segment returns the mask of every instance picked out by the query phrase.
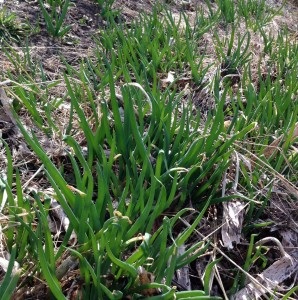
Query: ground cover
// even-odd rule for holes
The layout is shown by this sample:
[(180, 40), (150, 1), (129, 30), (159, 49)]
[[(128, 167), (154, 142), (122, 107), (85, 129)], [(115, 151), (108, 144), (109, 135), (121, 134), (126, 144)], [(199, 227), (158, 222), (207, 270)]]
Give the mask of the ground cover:
[(298, 49), (297, 38), (298, 10), (296, 2), (242, 0), (238, 1), (73, 1), (4, 1), (0, 13), (0, 55), (2, 63), (0, 85), (0, 121), (1, 137), (0, 160), (0, 239), (1, 299), (190, 299), (297, 298), (298, 236), (297, 192), (298, 160), (297, 142), (298, 88)]

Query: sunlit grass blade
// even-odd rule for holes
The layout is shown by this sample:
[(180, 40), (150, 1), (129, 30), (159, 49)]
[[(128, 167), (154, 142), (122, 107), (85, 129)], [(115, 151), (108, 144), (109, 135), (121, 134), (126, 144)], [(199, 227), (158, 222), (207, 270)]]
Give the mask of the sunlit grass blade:
[(211, 285), (210, 287), (211, 279), (211, 274), (214, 267), (221, 259), (217, 259), (208, 264), (208, 266), (206, 268), (204, 275), (204, 290), (207, 295), (209, 295), (211, 290)]
[(0, 287), (0, 298), (1, 300), (10, 299), (18, 283), (20, 276), (21, 275), (20, 270), (14, 271), (13, 269), (15, 266), (16, 252), (16, 248), (14, 247), (13, 246), (12, 251), (10, 254), (10, 258), (4, 279), (2, 281)]

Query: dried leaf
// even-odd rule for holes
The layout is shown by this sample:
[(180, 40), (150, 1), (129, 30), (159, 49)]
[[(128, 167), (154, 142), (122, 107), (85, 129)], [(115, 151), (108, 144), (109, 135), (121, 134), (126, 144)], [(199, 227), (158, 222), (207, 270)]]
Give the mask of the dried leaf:
[[(51, 202), (52, 212), (55, 216), (60, 222), (62, 226), (66, 232), (69, 227), (70, 223), (69, 219), (64, 212), (59, 203), (55, 200), (51, 198)], [(77, 240), (77, 236), (76, 236), (75, 232), (72, 232), (70, 239), (73, 245), (76, 244)], [(60, 231), (58, 229), (56, 235), (58, 236), (60, 235)]]
[[(138, 270), (138, 280), (140, 285), (144, 285), (146, 284), (153, 283), (154, 281), (154, 275), (151, 273), (146, 271), (143, 267), (139, 267)], [(141, 293), (143, 296), (150, 297), (156, 295), (160, 293), (159, 289), (153, 288), (149, 288), (141, 291)]]
[(222, 235), (222, 239), (223, 245), (229, 249), (233, 249), (233, 242), (239, 243), (240, 242), (242, 226), (244, 217), (244, 211), (245, 203), (241, 201), (237, 200), (235, 201), (227, 202), (223, 203), (223, 218), (225, 223), (223, 224), (221, 233)]
[(169, 85), (174, 82), (175, 79), (174, 76), (175, 73), (173, 71), (169, 71), (166, 79), (161, 79), (163, 89), (164, 88), (165, 88)]
[[(178, 285), (182, 287), (186, 290), (191, 290), (191, 284), (189, 275), (189, 271), (190, 267), (187, 265), (186, 265), (180, 269), (179, 268), (176, 272), (177, 281)], [(179, 256), (185, 253), (185, 245), (183, 245), (178, 248), (178, 256)]]
[(282, 237), (282, 244), (287, 251), (294, 259), (298, 261), (298, 246), (297, 248), (298, 242), (298, 230), (297, 232), (298, 227), (297, 226), (293, 226), (293, 229), (288, 229), (282, 230), (279, 232)]
[[(2, 257), (0, 257), (0, 267), (5, 271), (3, 272), (7, 272), (8, 267), (9, 263), (9, 260), (6, 259)], [(12, 274), (18, 273), (16, 272), (18, 271), (20, 266), (19, 267), (19, 263), (15, 261), (14, 264), (12, 272)]]
[(288, 278), (296, 272), (298, 267), (298, 261), (294, 259), (291, 256), (287, 255), (275, 262), (268, 268), (265, 271), (255, 277), (261, 283), (258, 285), (255, 283), (250, 283), (245, 287), (235, 294), (232, 298), (233, 300), (254, 299), (258, 299), (262, 296), (266, 294), (268, 289), (273, 292), (278, 290), (278, 285)]
[[(242, 226), (244, 218), (244, 212), (245, 204), (243, 201), (236, 200), (232, 201), (223, 203), (223, 219), (224, 223), (221, 230), (222, 238), (223, 245), (229, 249), (233, 249), (233, 242), (239, 243), (240, 242)], [(240, 160), (244, 162), (245, 166), (246, 164), (250, 170), (250, 166), (247, 162), (244, 156), (240, 155), (239, 153), (235, 151), (233, 156), (233, 160), (230, 168), (231, 170), (230, 180), (233, 180), (233, 184), (229, 194), (238, 194), (237, 189), (239, 180)], [(222, 196), (225, 196), (226, 193), (227, 173), (225, 173), (223, 180)]]
[(169, 70), (168, 75), (166, 79), (162, 79), (162, 81), (166, 83), (170, 83), (174, 82), (175, 78), (174, 80), (174, 74), (176, 74), (172, 71), (170, 71)]
[(10, 106), (12, 101), (7, 96), (4, 89), (0, 87), (0, 99), (3, 109), (5, 113), (9, 119), (10, 122), (13, 123), (17, 128), (17, 124), (16, 122), (11, 111), (11, 107)]

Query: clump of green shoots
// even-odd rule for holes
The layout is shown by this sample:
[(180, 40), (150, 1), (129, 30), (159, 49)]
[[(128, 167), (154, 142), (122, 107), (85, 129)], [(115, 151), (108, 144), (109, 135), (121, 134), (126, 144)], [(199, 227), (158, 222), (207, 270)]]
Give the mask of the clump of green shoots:
[[(46, 26), (48, 33), (54, 37), (62, 37), (66, 35), (70, 30), (72, 26), (70, 25), (63, 26), (65, 25), (63, 25), (67, 16), (67, 12), (71, 4), (70, 0), (51, 1), (47, 1), (47, 4), (46, 4), (44, 0), (38, 0), (41, 10), (43, 16), (46, 24)], [(48, 4), (50, 7), (48, 12), (47, 5)]]
[(103, 18), (103, 19), (108, 20), (113, 20), (118, 14), (118, 12), (112, 8), (112, 6), (115, 1), (116, 0), (95, 0), (95, 1), (99, 6), (101, 12), (100, 13)]
[(17, 17), (15, 13), (11, 13), (4, 7), (0, 9), (0, 43), (3, 44), (5, 40), (8, 44), (10, 40), (16, 42), (20, 41), (21, 37), (25, 35), (28, 30), (28, 26), (24, 24), (20, 24), (17, 19)]
[(247, 27), (251, 28), (255, 31), (271, 22), (274, 17), (279, 14), (283, 7), (283, 6), (277, 9), (268, 5), (267, 5), (265, 0), (240, 0), (238, 4), (238, 11), (239, 17), (243, 17), (247, 26)]

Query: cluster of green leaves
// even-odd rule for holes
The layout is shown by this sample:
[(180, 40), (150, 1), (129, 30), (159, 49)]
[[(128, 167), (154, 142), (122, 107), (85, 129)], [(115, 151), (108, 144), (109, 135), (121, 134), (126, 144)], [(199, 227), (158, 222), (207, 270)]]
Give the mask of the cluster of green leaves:
[(233, 82), (233, 77), (239, 77), (240, 71), (243, 66), (247, 65), (250, 59), (251, 53), (249, 50), (250, 40), (250, 35), (247, 31), (242, 37), (238, 33), (237, 46), (235, 49), (234, 47), (236, 26), (232, 26), (231, 32), (230, 36), (222, 41), (216, 33), (215, 34), (216, 43), (217, 47), (216, 50), (218, 59), (222, 62), (221, 67), (221, 76), (223, 77), (224, 83), (228, 82), (229, 83)]
[(49, 12), (48, 10), (47, 10), (45, 1), (43, 0), (39, 0), (38, 2), (40, 6), (42, 14), (43, 15), (48, 33), (54, 37), (62, 37), (70, 31), (71, 27), (71, 25), (63, 26), (63, 22), (64, 23), (67, 16), (67, 12), (71, 4), (70, 0), (56, 1), (47, 1), (47, 2), (50, 6)]
[(251, 28), (255, 31), (270, 23), (274, 17), (280, 13), (283, 7), (282, 5), (278, 8), (268, 5), (265, 0), (240, 0), (238, 6), (238, 13), (239, 17), (243, 17), (245, 21), (247, 27)]
[[(110, 27), (100, 33), (94, 59), (84, 59), (79, 70), (66, 63), (67, 73), (63, 79), (67, 89), (67, 98), (70, 104), (70, 115), (64, 137), (69, 162), (67, 166), (57, 166), (42, 148), (36, 136), (26, 131), (24, 125), (17, 121), (27, 143), (43, 164), (45, 173), (59, 203), (70, 221), (70, 225), (61, 241), (54, 243), (47, 219), (50, 213), (51, 196), (44, 191), (35, 192), (29, 196), (24, 193), (18, 168), (14, 169), (10, 150), (6, 146), (7, 164), (7, 180), (0, 180), (1, 203), (5, 202), (10, 225), (3, 230), (11, 257), (9, 267), (0, 289), (7, 298), (16, 288), (20, 274), (12, 272), (14, 260), (22, 264), (24, 274), (33, 260), (34, 266), (30, 273), (41, 277), (47, 284), (53, 296), (58, 299), (65, 299), (57, 272), (58, 262), (68, 254), (79, 261), (83, 299), (121, 299), (127, 295), (139, 300), (148, 288), (160, 289), (161, 293), (153, 299), (218, 299), (209, 295), (211, 272), (214, 262), (207, 266), (202, 290), (185, 292), (176, 290), (171, 286), (175, 271), (189, 264), (207, 251), (211, 245), (201, 239), (193, 241), (196, 229), (210, 205), (229, 200), (234, 196), (222, 196), (220, 191), (223, 175), (231, 164), (231, 156), (236, 151), (248, 156), (253, 153), (265, 163), (249, 171), (244, 164), (240, 164), (242, 193), (236, 196), (246, 201), (257, 199), (264, 204), (258, 207), (253, 201), (249, 205), (246, 224), (253, 225), (266, 206), (269, 195), (260, 195), (256, 188), (263, 173), (269, 171), (281, 172), (291, 180), (294, 175), (287, 168), (286, 154), (265, 159), (261, 152), (272, 140), (272, 134), (293, 131), (298, 114), (297, 97), (298, 88), (297, 81), (298, 47), (285, 40), (287, 33), (283, 33), (276, 39), (263, 35), (266, 53), (271, 57), (266, 76), (259, 69), (257, 89), (252, 83), (250, 67), (249, 34), (235, 35), (236, 24), (232, 27), (231, 36), (222, 41), (216, 34), (214, 40), (219, 61), (232, 73), (241, 69), (240, 84), (243, 88), (235, 94), (230, 85), (224, 83), (219, 69), (210, 83), (216, 107), (210, 112), (205, 122), (192, 113), (192, 103), (182, 103), (182, 93), (176, 92), (175, 83), (188, 72), (194, 84), (201, 87), (205, 85), (205, 77), (211, 65), (204, 65), (205, 54), (198, 50), (200, 39), (204, 33), (215, 28), (220, 21), (220, 13), (210, 7), (209, 14), (199, 11), (194, 26), (190, 25), (187, 17), (183, 13), (177, 23), (167, 10), (161, 19), (156, 9), (151, 15), (144, 15), (128, 28), (110, 20)], [(13, 88), (12, 93), (33, 118), (36, 125), (49, 134), (59, 131), (51, 117), (60, 101), (56, 99), (50, 104), (47, 100), (51, 86), (47, 84), (42, 67), (33, 65), (28, 51), (24, 50), (25, 66), (16, 52), (7, 54), (21, 71), (16, 75), (8, 74), (15, 82), (26, 83)], [(267, 261), (262, 252), (253, 252), (253, 234), (244, 267), (247, 271), (258, 258)], [(170, 71), (176, 71), (176, 81), (162, 89), (158, 73), (166, 74)], [(154, 281), (144, 285), (139, 282), (140, 267), (155, 275)], [(87, 153), (74, 137), (78, 129), (73, 127), (77, 119), (87, 145)], [(283, 153), (290, 153), (292, 142), (290, 137), (284, 141)], [(64, 19), (59, 23), (50, 23), (54, 32), (59, 34)], [(243, 276), (237, 275), (233, 287), (241, 287), (244, 281)], [(192, 214), (190, 227), (184, 226), (180, 220)], [(37, 72), (42, 79), (42, 86), (37, 85), (33, 79)], [(78, 246), (70, 247), (73, 231), (76, 235)], [(161, 218), (164, 212), (175, 207), (175, 214)], [(293, 167), (298, 165), (298, 155), (291, 153)], [(120, 100), (114, 88), (122, 82)], [(191, 198), (195, 209), (184, 208)], [(229, 127), (225, 126), (225, 116), (232, 118)], [(181, 254), (177, 249), (186, 244), (186, 252)], [(249, 239), (251, 226), (243, 228)], [(67, 181), (69, 171), (73, 174), (73, 182)], [(68, 188), (69, 184), (75, 187), (79, 194)], [(85, 106), (90, 111), (86, 116)]]
[[(101, 85), (107, 83), (107, 77), (101, 68), (102, 62), (102, 56), (110, 59), (112, 71), (116, 73), (116, 79), (123, 78), (127, 82), (134, 80), (143, 85), (150, 83), (155, 94), (161, 89), (158, 85), (159, 79), (158, 74), (175, 70), (178, 74), (190, 70), (193, 78), (198, 85), (203, 84), (203, 79), (210, 66), (202, 67), (203, 57), (197, 50), (197, 42), (202, 36), (206, 32), (216, 23), (218, 17), (209, 15), (207, 18), (203, 16), (203, 11), (199, 11), (197, 15), (196, 22), (192, 28), (186, 15), (181, 14), (180, 18), (177, 23), (169, 12), (165, 10), (166, 18), (160, 18), (157, 9), (153, 9), (152, 15), (142, 15), (132, 28), (124, 30), (121, 25), (109, 28), (102, 31), (100, 37), (100, 46), (96, 54), (101, 65), (95, 65), (89, 64), (90, 76), (92, 81), (97, 80)], [(184, 22), (185, 28), (182, 34), (180, 28)], [(98, 85), (94, 87), (96, 89), (101, 86)]]
[[(72, 2), (69, 0), (58, 0), (60, 1), (52, 0), (38, 0), (39, 5), (46, 24), (46, 27), (49, 34), (54, 37), (62, 37), (66, 35), (71, 29), (73, 25), (64, 25), (67, 18), (68, 9), (72, 6)], [(98, 4), (101, 11), (101, 15), (104, 19), (109, 20), (113, 20), (118, 15), (117, 11), (112, 9), (112, 5), (114, 2), (114, 0), (96, 0), (95, 2)]]
[(282, 6), (278, 8), (273, 8), (268, 5), (265, 0), (242, 0), (236, 3), (232, 0), (218, 0), (217, 2), (222, 18), (226, 24), (232, 23), (236, 23), (238, 18), (244, 18), (246, 26), (253, 29), (255, 31), (269, 23), (275, 16), (279, 14), (282, 9)]
[(110, 20), (110, 19), (113, 20), (118, 14), (118, 12), (112, 8), (112, 6), (115, 1), (116, 0), (95, 0), (95, 1), (99, 6), (101, 12), (100, 13), (103, 18), (103, 19)]
[(0, 42), (2, 45), (6, 41), (8, 44), (12, 39), (12, 41), (17, 42), (19, 41), (21, 37), (25, 35), (26, 31), (28, 31), (28, 27), (27, 25), (23, 23), (21, 24), (17, 19), (17, 18), (16, 14), (9, 12), (8, 11), (5, 7), (1, 8), (0, 9)]
[(224, 0), (222, 1), (218, 0), (217, 3), (219, 7), (220, 12), (223, 19), (226, 23), (231, 23), (235, 22), (237, 15), (235, 9), (236, 4), (235, 4), (233, 0)]

